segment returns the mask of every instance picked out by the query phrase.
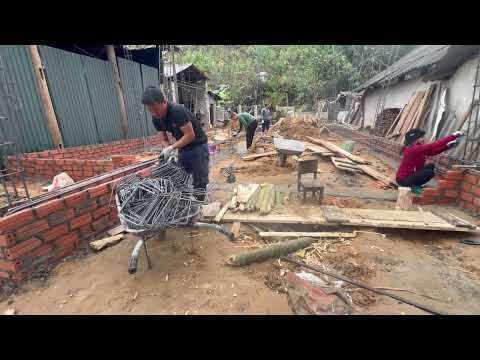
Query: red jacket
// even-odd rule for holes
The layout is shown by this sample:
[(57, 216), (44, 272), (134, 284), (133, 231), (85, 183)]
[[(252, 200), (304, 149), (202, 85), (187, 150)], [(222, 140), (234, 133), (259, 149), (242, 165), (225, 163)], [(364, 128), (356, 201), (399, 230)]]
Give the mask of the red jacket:
[(421, 169), (425, 166), (425, 157), (439, 154), (448, 149), (447, 143), (456, 139), (454, 135), (449, 135), (432, 143), (426, 144), (415, 144), (407, 146), (404, 149), (403, 156), (395, 177), (401, 180), (409, 176), (415, 172)]

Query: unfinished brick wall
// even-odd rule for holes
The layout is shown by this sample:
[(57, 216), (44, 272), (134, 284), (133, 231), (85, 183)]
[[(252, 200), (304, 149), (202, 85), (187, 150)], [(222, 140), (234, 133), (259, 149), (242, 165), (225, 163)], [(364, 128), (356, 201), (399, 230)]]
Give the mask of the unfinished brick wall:
[(99, 233), (115, 225), (119, 222), (114, 200), (110, 206), (111, 195), (119, 178), (136, 171), (142, 178), (151, 175), (151, 170), (145, 166), (142, 170), (129, 170), (98, 182), (93, 185), (76, 190), (60, 197), (17, 212), (0, 219), (0, 279), (6, 279), (16, 281), (21, 281), (37, 270), (40, 265), (58, 261), (69, 254), (82, 243), (90, 240)]
[[(62, 172), (66, 172), (74, 181), (78, 181), (128, 165), (135, 163), (137, 160), (135, 155), (115, 155), (111, 156), (111, 160), (94, 160), (101, 157), (124, 153), (130, 151), (144, 148), (145, 146), (160, 145), (160, 138), (157, 134), (144, 139), (134, 139), (114, 142), (105, 144), (83, 146), (59, 150), (51, 150), (34, 153), (22, 154), (22, 161), (26, 176), (51, 179), (56, 175)], [(7, 162), (9, 169), (16, 169), (15, 159), (10, 157)]]

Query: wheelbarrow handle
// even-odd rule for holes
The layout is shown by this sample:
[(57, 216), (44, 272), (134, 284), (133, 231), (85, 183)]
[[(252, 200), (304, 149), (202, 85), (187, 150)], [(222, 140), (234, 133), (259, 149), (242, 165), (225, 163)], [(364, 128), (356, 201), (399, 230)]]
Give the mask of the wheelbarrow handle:
[(210, 228), (215, 230), (228, 237), (230, 241), (235, 241), (235, 235), (230, 231), (224, 227), (220, 225), (216, 224), (200, 222), (195, 222), (191, 225), (194, 227), (202, 228), (200, 227)]
[(138, 240), (133, 250), (129, 260), (128, 272), (131, 274), (135, 274), (137, 272), (138, 262), (140, 250), (144, 244), (144, 240), (143, 238)]

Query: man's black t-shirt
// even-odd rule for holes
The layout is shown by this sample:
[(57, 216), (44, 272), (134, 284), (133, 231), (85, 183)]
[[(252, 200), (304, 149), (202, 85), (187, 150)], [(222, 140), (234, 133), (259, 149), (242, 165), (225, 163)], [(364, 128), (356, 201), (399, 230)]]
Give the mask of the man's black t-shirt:
[(164, 119), (160, 119), (152, 117), (153, 124), (158, 131), (163, 131), (170, 132), (177, 141), (184, 135), (180, 128), (189, 122), (191, 122), (195, 134), (195, 138), (191, 143), (184, 147), (184, 149), (190, 149), (197, 145), (207, 143), (207, 137), (201, 126), (200, 122), (197, 119), (191, 112), (181, 105), (167, 103), (167, 113)]

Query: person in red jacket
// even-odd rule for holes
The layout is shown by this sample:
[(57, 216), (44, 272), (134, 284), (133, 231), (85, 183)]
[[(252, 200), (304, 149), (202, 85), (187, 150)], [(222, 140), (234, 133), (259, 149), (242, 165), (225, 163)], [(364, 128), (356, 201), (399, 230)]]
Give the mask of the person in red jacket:
[(434, 163), (426, 164), (426, 156), (434, 156), (454, 147), (458, 146), (459, 142), (457, 139), (465, 135), (459, 131), (454, 133), (429, 144), (424, 144), (423, 139), (425, 132), (420, 129), (411, 129), (406, 133), (404, 145), (401, 150), (402, 158), (396, 174), (396, 180), (399, 186), (411, 187), (416, 190), (433, 178), (435, 174), (435, 168)]

